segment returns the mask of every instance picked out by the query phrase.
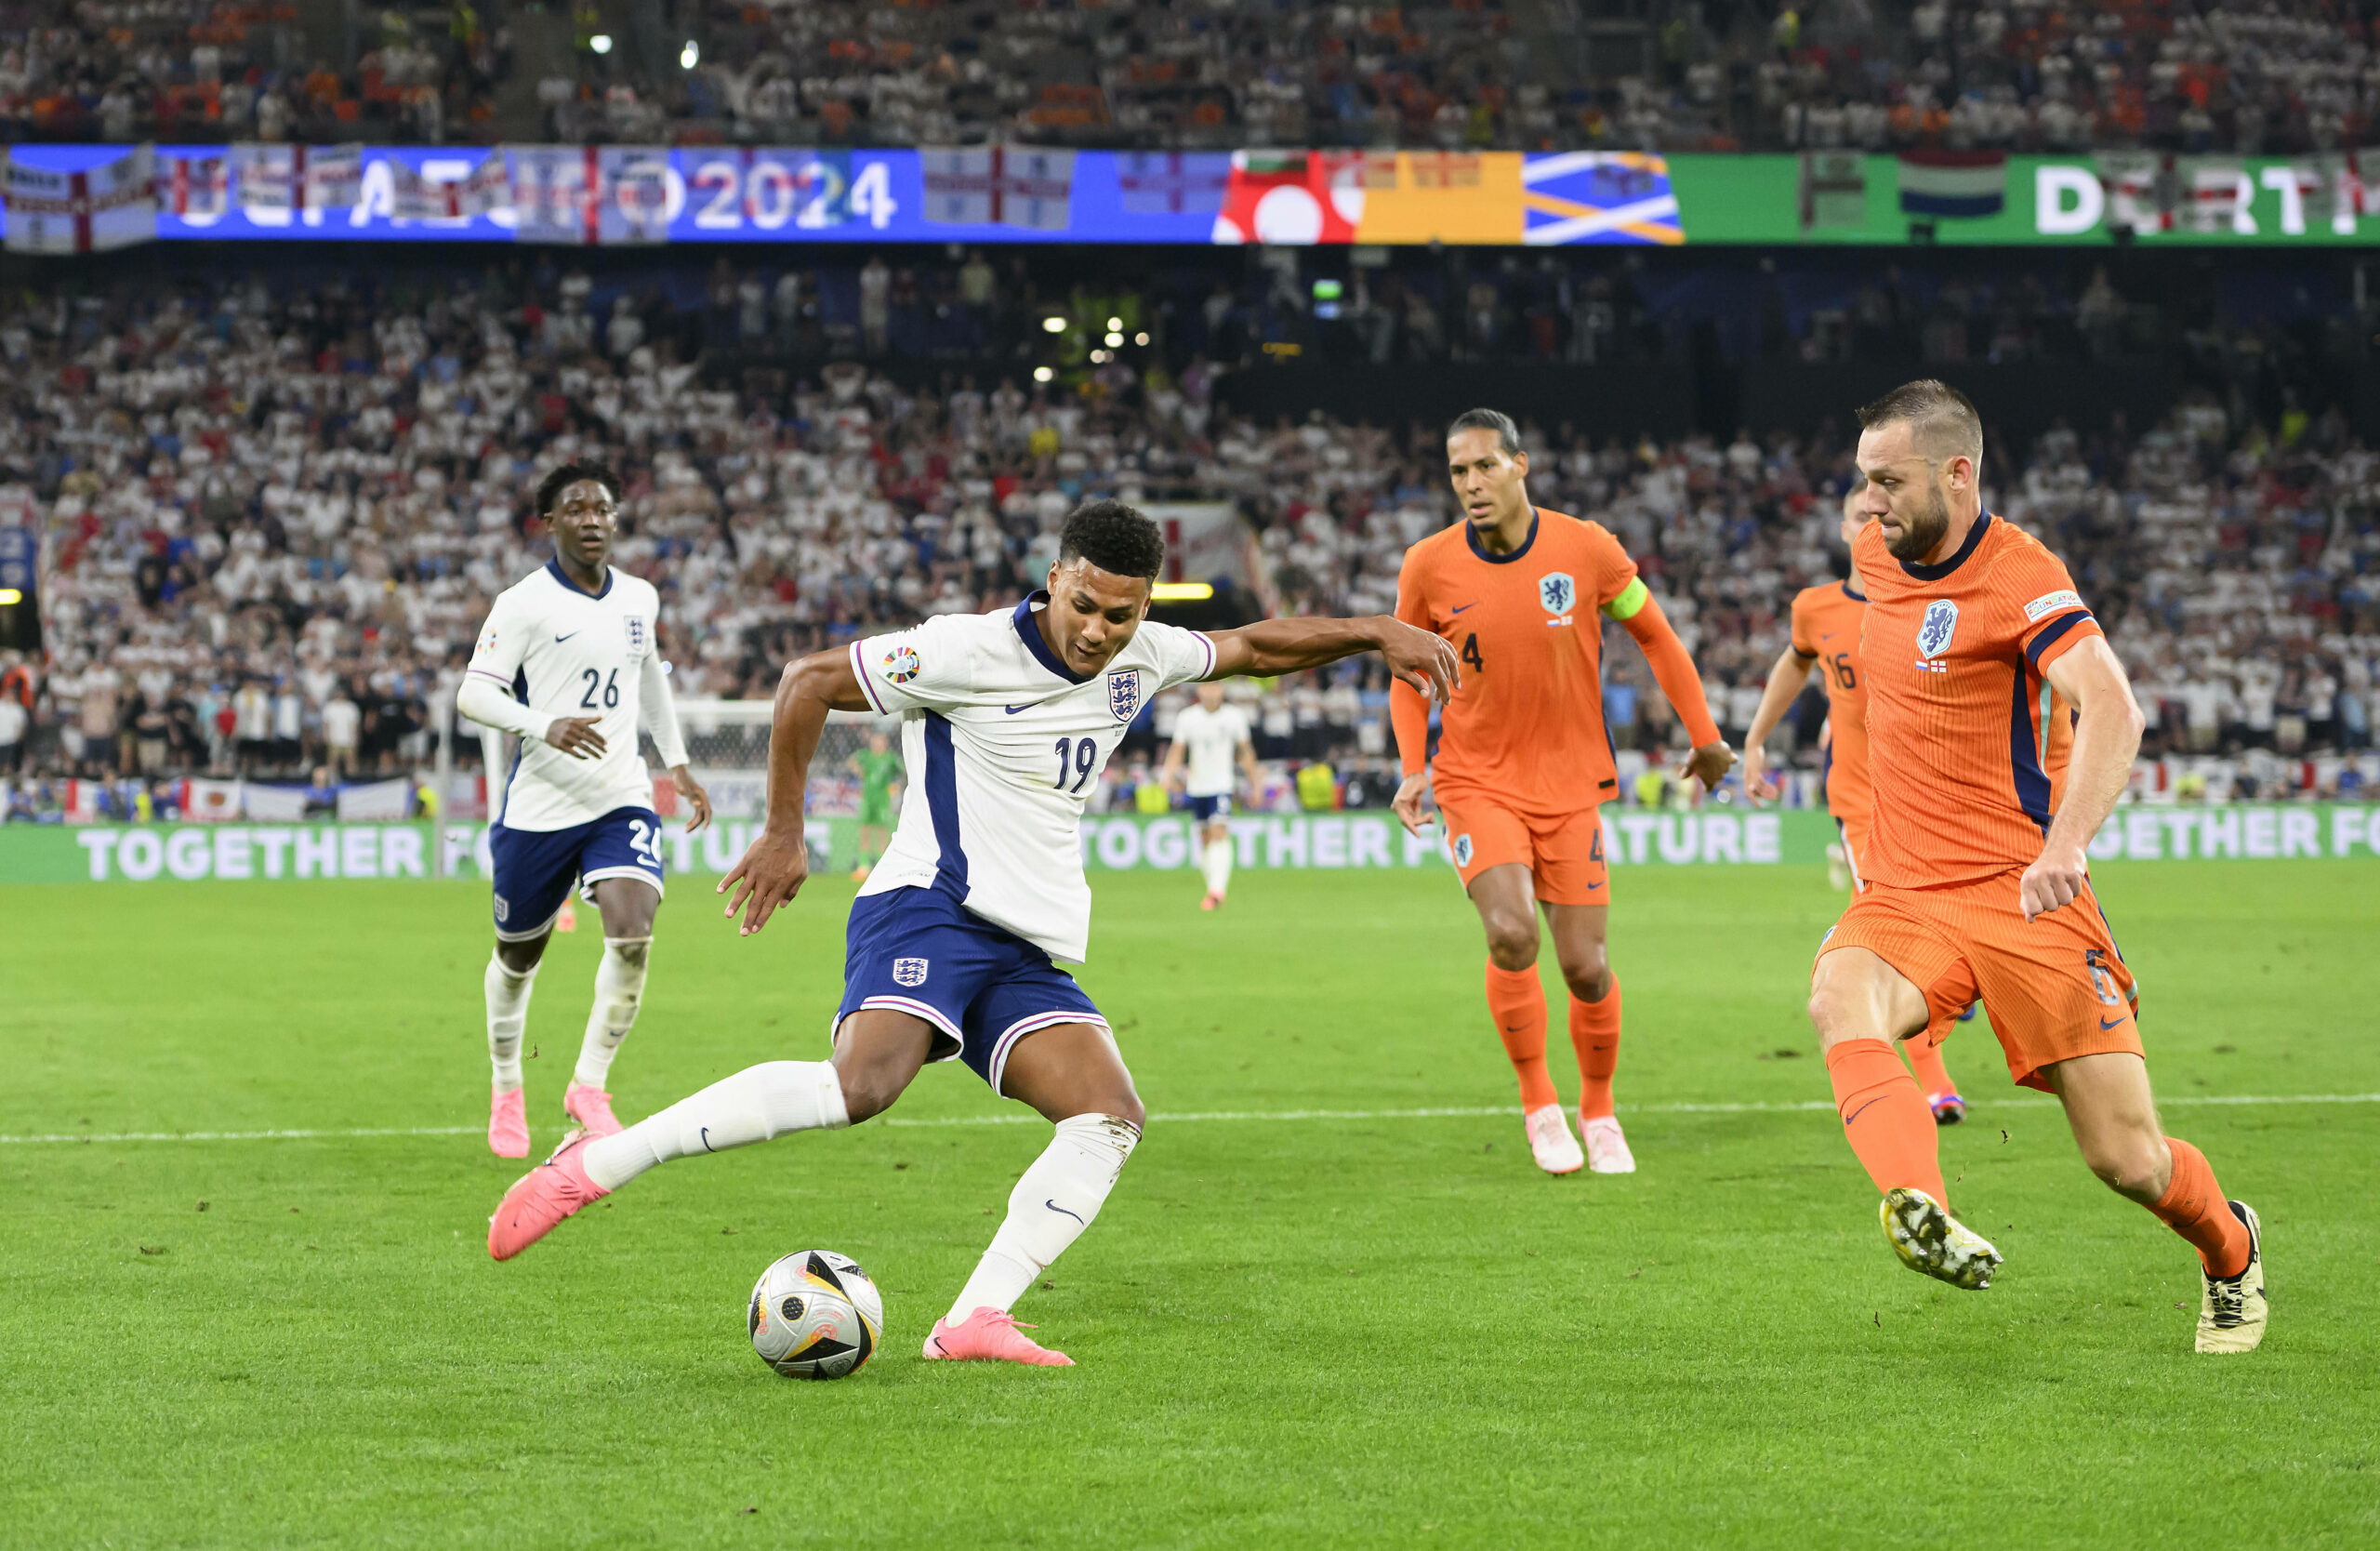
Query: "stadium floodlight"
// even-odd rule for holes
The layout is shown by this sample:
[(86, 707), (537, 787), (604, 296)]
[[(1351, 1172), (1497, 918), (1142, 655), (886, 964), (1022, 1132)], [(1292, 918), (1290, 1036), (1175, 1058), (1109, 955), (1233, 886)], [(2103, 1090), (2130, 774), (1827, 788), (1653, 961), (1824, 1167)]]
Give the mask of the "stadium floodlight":
[(589, 48), (598, 55), (608, 55), (613, 46), (613, 40), (609, 34), (598, 33), (589, 38)]
[(1111, 349), (1119, 347), (1124, 343), (1122, 333), (1110, 330), (1104, 337), (1104, 344)]
[(1119, 331), (1122, 326), (1122, 320), (1118, 317), (1112, 316), (1107, 320), (1106, 326), (1109, 331)]
[(1214, 594), (1214, 588), (1209, 582), (1157, 582), (1152, 586), (1151, 600), (1156, 603), (1183, 603), (1210, 601)]
[(1047, 383), (1052, 380), (1054, 376), (1053, 369), (1045, 365), (1035, 368), (1032, 378), (1038, 383)]
[(1145, 331), (1135, 334), (1133, 340), (1135, 345), (1144, 347), (1150, 343), (1150, 337)]
[(0, 606), (11, 606), (20, 604), (23, 601), (23, 593), (19, 589), (0, 589)]
[(1110, 359), (1110, 352), (1104, 350), (1095, 350), (1090, 352), (1090, 360), (1094, 364), (1104, 364)]
[(1045, 318), (1043, 325), (1046, 332), (1052, 334), (1063, 333), (1066, 327), (1066, 321), (1063, 316), (1054, 315)]
[(695, 68), (700, 60), (700, 48), (697, 40), (689, 39), (684, 44), (680, 56), (681, 69), (690, 71)]

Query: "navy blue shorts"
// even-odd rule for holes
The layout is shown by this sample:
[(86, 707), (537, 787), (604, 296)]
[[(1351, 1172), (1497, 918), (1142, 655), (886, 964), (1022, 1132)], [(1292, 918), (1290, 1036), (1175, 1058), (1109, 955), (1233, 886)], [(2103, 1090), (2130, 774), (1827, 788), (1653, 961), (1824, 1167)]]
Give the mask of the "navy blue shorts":
[(960, 1058), (998, 1093), (1006, 1061), (1017, 1040), (1036, 1029), (1064, 1023), (1087, 1023), (1104, 1029), (1109, 1025), (1085, 992), (1037, 946), (968, 911), (946, 894), (920, 886), (859, 897), (852, 908), (847, 929), (846, 987), (832, 1027), (863, 1008), (891, 1008), (923, 1018), (937, 1030), (931, 1061)]
[(1232, 813), (1232, 799), (1227, 793), (1210, 796), (1188, 796), (1187, 801), (1188, 810), (1196, 823), (1202, 825), (1228, 819)]
[(622, 806), (589, 823), (551, 831), (511, 829), (499, 823), (490, 827), (489, 842), (493, 866), (493, 909), (496, 938), (505, 941), (531, 940), (548, 932), (575, 883), (580, 886), (581, 898), (593, 902), (593, 883), (609, 878), (634, 878), (650, 883), (658, 892), (665, 892), (661, 821), (650, 808)]

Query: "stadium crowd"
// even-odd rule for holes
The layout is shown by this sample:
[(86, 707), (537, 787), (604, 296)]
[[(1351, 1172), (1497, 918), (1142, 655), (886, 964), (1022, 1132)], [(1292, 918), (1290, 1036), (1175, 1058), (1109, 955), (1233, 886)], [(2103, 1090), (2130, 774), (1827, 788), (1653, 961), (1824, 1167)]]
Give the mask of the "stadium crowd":
[[(592, 0), (576, 0), (569, 67), (554, 59), (537, 87), (544, 133), (562, 140), (682, 140), (895, 145), (1012, 141), (1172, 150), (1267, 145), (1711, 151), (1935, 146), (2073, 152), (2098, 146), (2272, 154), (2354, 148), (2380, 113), (2380, 64), (2371, 54), (2367, 7), (2308, 0), (2164, 5), (1944, 0), (1880, 7), (1862, 0), (1673, 0), (1587, 28), (1578, 0), (1457, 0), (1441, 6), (1259, 6), (1215, 0), (1155, 7), (859, 4), (752, 5), (715, 0), (675, 26), (659, 0), (637, 0), (616, 46)], [(0, 123), (20, 139), (481, 140), (528, 132), (499, 124), (493, 89), (511, 73), (511, 40), (498, 0), (385, 12), (350, 67), (298, 31), (295, 7), (255, 0), (32, 0), (0, 15)]]
[[(492, 268), (483, 277), (366, 290), (342, 282), (144, 286), (127, 301), (25, 290), (0, 311), (0, 517), (44, 532), (45, 660), (0, 660), (0, 757), (22, 815), (56, 812), (58, 776), (162, 778), (183, 773), (374, 776), (418, 767), (492, 596), (542, 562), (545, 540), (525, 502), (542, 469), (574, 455), (610, 458), (626, 473), (631, 527), (617, 562), (657, 583), (681, 696), (765, 697), (787, 656), (930, 614), (1001, 606), (1042, 575), (1063, 514), (1087, 494), (1232, 502), (1255, 534), (1259, 596), (1291, 612), (1387, 612), (1404, 547), (1449, 519), (1435, 424), (1254, 423), (1224, 407), (1210, 365), (1110, 363), (1050, 383), (952, 374), (909, 389), (852, 359), (782, 388), (707, 381), (673, 335), (574, 268), (547, 287)], [(2247, 398), (2192, 394), (2162, 424), (1991, 446), (1986, 464), (1993, 506), (2066, 554), (2139, 683), (2154, 753), (2207, 757), (2228, 789), (2357, 789), (2369, 748), (2380, 650), (2380, 462), (2334, 413), (2259, 418)], [(1783, 638), (1792, 591), (1831, 575), (1831, 511), (1849, 472), (1847, 440), (1742, 435), (1630, 444), (1564, 423), (1528, 428), (1540, 503), (1600, 518), (1620, 535), (1698, 656), (1724, 727), (1739, 737)], [(1378, 671), (1359, 666), (1278, 688), (1261, 709), (1264, 754), (1377, 765), (1387, 754)], [(1675, 745), (1669, 709), (1624, 643), (1611, 652), (1607, 703), (1617, 739), (1640, 752)], [(1814, 717), (1795, 732), (1808, 763)]]

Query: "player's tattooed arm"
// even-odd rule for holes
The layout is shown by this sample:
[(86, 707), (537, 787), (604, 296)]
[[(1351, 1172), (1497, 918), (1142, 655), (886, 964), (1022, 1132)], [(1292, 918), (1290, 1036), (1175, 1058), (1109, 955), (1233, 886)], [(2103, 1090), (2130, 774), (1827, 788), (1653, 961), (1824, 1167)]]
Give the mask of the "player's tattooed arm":
[(809, 874), (803, 817), (807, 774), (830, 710), (862, 711), (871, 709), (853, 669), (848, 651), (827, 651), (803, 657), (786, 667), (774, 700), (769, 756), (768, 805), (763, 831), (718, 884), (716, 892), (732, 895), (723, 913), (730, 918), (744, 913), (738, 935), (747, 936), (760, 930), (774, 911), (792, 899)]
[(1805, 655), (1789, 643), (1773, 665), (1753, 719), (1746, 735), (1742, 776), (1747, 794), (1755, 804), (1775, 799), (1779, 789), (1767, 776), (1764, 750), (1765, 738), (1772, 733), (1803, 690), (1817, 656)]
[(1396, 680), (1444, 704), (1460, 683), (1460, 664), (1452, 644), (1435, 634), (1383, 615), (1347, 619), (1303, 617), (1273, 619), (1210, 634), (1217, 656), (1210, 679), (1240, 675), (1271, 676), (1321, 666), (1367, 651), (1379, 651)]
[(2085, 850), (2127, 786), (2146, 722), (2121, 661), (2103, 637), (2092, 632), (2047, 663), (2043, 671), (2056, 694), (2074, 708), (2077, 718), (2063, 793), (2040, 854), (2020, 880), (2020, 905), (2028, 921), (2072, 903), (2081, 894), (2088, 872)]

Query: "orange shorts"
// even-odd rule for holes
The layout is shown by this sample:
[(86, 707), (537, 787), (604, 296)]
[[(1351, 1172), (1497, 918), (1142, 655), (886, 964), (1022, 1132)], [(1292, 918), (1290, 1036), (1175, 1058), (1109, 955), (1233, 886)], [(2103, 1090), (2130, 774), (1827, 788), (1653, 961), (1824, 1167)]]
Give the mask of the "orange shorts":
[(1868, 882), (1822, 942), (1818, 956), (1854, 946), (1872, 950), (1922, 991), (1928, 1003), (1928, 1040), (1937, 1043), (1958, 1013), (1980, 997), (2016, 1083), (2049, 1091), (2041, 1068), (2074, 1056), (2120, 1052), (2141, 1054), (2135, 985), (2089, 885), (2075, 902), (2027, 923), (2019, 907), (2019, 869), (1980, 882), (1917, 891)]
[(1559, 815), (1528, 815), (1502, 805), (1488, 794), (1461, 791), (1436, 794), (1452, 856), (1466, 888), (1486, 868), (1514, 862), (1528, 868), (1535, 880), (1535, 895), (1541, 903), (1596, 906), (1608, 904), (1607, 874), (1599, 809), (1593, 806)]

